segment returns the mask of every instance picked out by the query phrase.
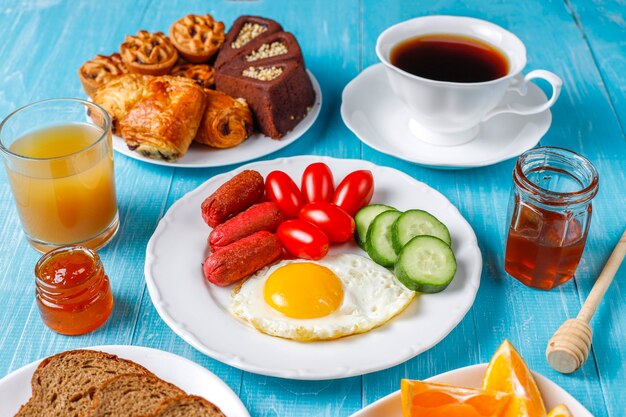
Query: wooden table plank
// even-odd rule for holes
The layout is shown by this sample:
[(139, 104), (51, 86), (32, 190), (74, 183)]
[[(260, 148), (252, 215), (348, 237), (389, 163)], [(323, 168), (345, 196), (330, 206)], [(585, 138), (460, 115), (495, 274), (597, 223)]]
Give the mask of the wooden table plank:
[[(626, 179), (626, 143), (617, 118), (625, 118), (623, 55), (623, 5), (599, 0), (592, 3), (585, 0), (530, 2), (508, 0), (467, 2), (447, 0), (436, 3), (424, 1), (377, 2), (372, 0), (348, 0), (339, 2), (227, 1), (205, 4), (190, 0), (122, 2), (64, 2), (60, 0), (41, 0), (16, 4), (8, 0), (0, 0), (0, 23), (9, 42), (0, 43), (0, 117), (17, 107), (45, 97), (84, 96), (75, 72), (82, 63), (96, 54), (115, 51), (125, 35), (141, 29), (167, 31), (170, 23), (186, 13), (211, 13), (229, 25), (240, 14), (257, 14), (275, 18), (299, 38), (308, 65), (321, 83), (325, 102), (317, 123), (301, 140), (264, 159), (310, 153), (368, 160), (400, 169), (442, 191), (461, 211), (476, 230), (484, 261), (482, 284), (475, 305), (460, 325), (439, 345), (422, 355), (396, 367), (362, 377), (320, 382), (293, 381), (259, 376), (240, 371), (202, 355), (169, 330), (153, 308), (142, 277), (145, 246), (158, 221), (173, 202), (212, 176), (236, 167), (190, 170), (151, 166), (118, 154), (114, 159), (122, 224), (119, 234), (101, 254), (113, 285), (117, 308), (106, 326), (87, 336), (68, 338), (51, 333), (41, 322), (34, 302), (32, 269), (38, 257), (23, 238), (4, 171), (0, 178), (0, 277), (0, 375), (56, 351), (98, 344), (135, 344), (159, 348), (190, 358), (220, 376), (236, 391), (254, 416), (330, 415), (347, 416), (365, 405), (398, 388), (400, 377), (422, 378), (474, 363), (487, 361), (503, 338), (508, 337), (518, 347), (532, 367), (566, 388), (597, 416), (623, 417), (626, 401), (617, 396), (626, 377), (624, 302), (624, 270), (620, 271), (594, 323), (599, 332), (594, 342), (594, 358), (579, 372), (566, 378), (549, 369), (543, 356), (546, 341), (564, 318), (575, 315), (624, 224), (625, 200), (622, 185)], [(552, 292), (541, 292), (528, 289), (506, 275), (503, 269), (503, 248), (513, 160), (485, 168), (460, 171), (441, 171), (416, 166), (365, 148), (343, 125), (339, 113), (342, 89), (361, 69), (377, 62), (374, 52), (375, 39), (385, 27), (410, 17), (441, 13), (469, 15), (491, 20), (513, 31), (528, 45), (529, 57), (528, 69), (547, 68), (562, 76), (565, 82), (563, 95), (553, 110), (553, 126), (541, 143), (567, 147), (587, 155), (601, 171), (601, 190), (595, 202), (589, 243), (575, 280)], [(576, 12), (579, 26), (570, 14)]]
[[(578, 22), (579, 30), (590, 48), (602, 79), (602, 97), (595, 97), (591, 100), (585, 100), (583, 106), (595, 108), (597, 102), (606, 97), (610, 99), (611, 108), (603, 107), (604, 112), (617, 115), (621, 123), (620, 129), (607, 129), (601, 117), (593, 118), (586, 115), (581, 123), (594, 128), (585, 132), (586, 151), (591, 157), (600, 172), (600, 191), (597, 200), (604, 199), (606, 204), (594, 204), (595, 213), (590, 234), (589, 246), (595, 251), (585, 250), (585, 261), (578, 273), (585, 279), (582, 283), (583, 294), (587, 294), (613, 247), (626, 226), (626, 217), (624, 213), (626, 194), (623, 185), (626, 180), (626, 4), (622, 1), (597, 1), (575, 0), (568, 3), (568, 8)], [(626, 402), (613, 395), (623, 387), (622, 381), (626, 380), (626, 324), (623, 319), (626, 312), (625, 300), (626, 284), (626, 267), (622, 266), (591, 324), (595, 332), (593, 343), (593, 358), (597, 364), (605, 397), (616, 399), (606, 403), (611, 416), (626, 415)]]
[[(528, 51), (528, 69), (545, 68), (560, 74), (565, 82), (564, 93), (553, 110), (553, 125), (541, 144), (567, 147), (589, 156), (601, 172), (614, 171), (603, 175), (603, 187), (611, 189), (608, 194), (601, 192), (594, 207), (596, 214), (591, 229), (590, 242), (578, 275), (583, 278), (550, 292), (541, 292), (529, 289), (507, 276), (503, 269), (503, 251), (513, 160), (490, 167), (453, 172), (435, 171), (399, 163), (388, 157), (365, 147), (364, 157), (381, 164), (391, 164), (436, 187), (451, 199), (467, 217), (477, 233), (485, 264), (481, 287), (474, 307), (459, 327), (435, 349), (407, 363), (393, 373), (396, 378), (403, 373), (411, 377), (422, 377), (456, 367), (486, 361), (506, 336), (516, 345), (532, 367), (566, 388), (597, 416), (609, 415), (600, 397), (610, 401), (603, 391), (594, 362), (587, 363), (583, 370), (571, 376), (563, 376), (550, 369), (544, 358), (545, 346), (551, 334), (565, 318), (575, 314), (580, 306), (580, 299), (589, 289), (589, 264), (598, 272), (596, 260), (608, 253), (598, 240), (617, 235), (621, 226), (615, 216), (623, 212), (615, 209), (612, 216), (606, 209), (618, 204), (623, 211), (624, 201), (615, 202), (610, 197), (621, 183), (623, 156), (610, 158), (612, 154), (624, 154), (619, 126), (603, 94), (602, 82), (589, 50), (582, 40), (575, 23), (562, 2), (517, 2), (511, 1), (459, 3), (452, 1), (433, 3), (397, 2), (392, 4), (364, 1), (364, 27), (371, 27), (364, 35), (363, 49), (364, 67), (377, 62), (374, 47), (377, 35), (389, 25), (418, 15), (439, 14), (467, 15), (492, 21), (514, 32), (526, 43)], [(364, 397), (368, 403), (395, 388), (379, 384), (377, 375), (364, 378)], [(603, 155), (593, 137), (608, 135), (610, 144)], [(449, 353), (451, 348), (461, 350), (459, 355)], [(444, 345), (446, 354), (437, 352)], [(541, 312), (536, 306), (545, 306)]]

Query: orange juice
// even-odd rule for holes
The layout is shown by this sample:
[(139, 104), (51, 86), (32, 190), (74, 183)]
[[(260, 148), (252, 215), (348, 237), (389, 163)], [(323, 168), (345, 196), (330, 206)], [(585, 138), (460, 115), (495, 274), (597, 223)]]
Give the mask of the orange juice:
[(7, 166), (8, 175), (24, 230), (35, 247), (39, 241), (48, 245), (60, 245), (90, 241), (111, 228), (117, 228), (117, 211), (110, 132), (102, 140), (103, 130), (91, 125), (76, 123), (47, 127), (27, 134), (12, 142), (8, 151), (25, 158), (14, 158)]

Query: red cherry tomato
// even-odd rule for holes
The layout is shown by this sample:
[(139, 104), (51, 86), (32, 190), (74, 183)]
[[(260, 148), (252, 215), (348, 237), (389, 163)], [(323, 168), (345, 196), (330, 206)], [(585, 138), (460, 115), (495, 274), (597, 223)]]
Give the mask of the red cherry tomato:
[(333, 203), (340, 207), (351, 216), (355, 215), (359, 209), (370, 203), (374, 190), (374, 181), (371, 171), (367, 170), (358, 170), (347, 175), (341, 182), (336, 189), (335, 194), (333, 199)]
[(327, 236), (330, 242), (337, 242), (341, 243), (349, 240), (353, 237), (355, 228), (355, 220), (341, 208), (332, 203), (324, 202), (306, 204), (299, 213), (299, 219), (312, 223), (320, 228)]
[(330, 169), (325, 163), (318, 162), (309, 165), (305, 170), (302, 176), (301, 187), (302, 193), (307, 203), (320, 202), (331, 202), (334, 194), (334, 182), (332, 173)]
[(284, 215), (288, 218), (296, 218), (301, 208), (304, 204), (304, 199), (299, 189), (292, 179), (284, 172), (277, 170), (269, 173), (265, 180), (265, 188), (268, 199), (276, 204)]
[(301, 258), (313, 260), (317, 260), (322, 258), (327, 254), (329, 247), (329, 242), (328, 238), (322, 231), (322, 230), (313, 224), (300, 220), (296, 219), (286, 221), (281, 224), (277, 231), (277, 235), (283, 246), (291, 255)]

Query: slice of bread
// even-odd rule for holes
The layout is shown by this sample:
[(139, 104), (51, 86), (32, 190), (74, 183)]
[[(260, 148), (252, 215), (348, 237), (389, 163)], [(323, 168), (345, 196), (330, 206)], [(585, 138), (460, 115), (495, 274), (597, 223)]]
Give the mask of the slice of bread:
[(135, 373), (152, 375), (147, 369), (131, 361), (119, 358), (114, 355), (97, 351), (81, 350), (74, 350), (61, 353), (50, 357), (43, 360), (34, 373), (31, 382), (33, 394), (29, 402), (22, 406), (15, 417), (81, 417), (91, 406), (93, 397), (102, 383), (117, 375)]
[(189, 395), (174, 398), (163, 402), (156, 412), (152, 417), (225, 417), (219, 408), (212, 403), (201, 397)]
[(181, 389), (152, 375), (140, 374), (127, 374), (114, 377), (103, 384), (94, 395), (92, 407), (85, 413), (85, 417), (129, 417), (150, 416), (155, 412), (163, 401), (186, 394)]

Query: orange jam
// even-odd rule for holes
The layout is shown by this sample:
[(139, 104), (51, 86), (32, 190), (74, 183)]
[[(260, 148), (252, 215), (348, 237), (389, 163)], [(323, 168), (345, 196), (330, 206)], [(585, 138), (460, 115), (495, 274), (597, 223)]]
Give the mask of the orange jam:
[(79, 246), (65, 246), (49, 252), (42, 257), (38, 262), (35, 269), (36, 281), (36, 296), (42, 319), (47, 326), (56, 332), (66, 335), (78, 335), (90, 332), (102, 325), (110, 316), (113, 306), (113, 298), (108, 278), (98, 255), (90, 249)]

